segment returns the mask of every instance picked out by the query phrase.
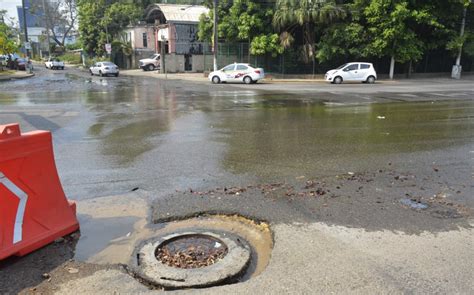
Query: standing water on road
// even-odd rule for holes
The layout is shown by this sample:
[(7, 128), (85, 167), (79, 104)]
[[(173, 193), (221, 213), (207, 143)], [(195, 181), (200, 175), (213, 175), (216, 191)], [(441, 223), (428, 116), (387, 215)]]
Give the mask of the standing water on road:
[[(405, 165), (413, 165), (412, 159), (435, 159), (441, 150), (453, 149), (454, 155), (467, 153), (474, 140), (474, 103), (470, 100), (447, 100), (415, 102), (369, 103), (338, 95), (336, 99), (329, 93), (311, 94), (271, 93), (256, 88), (241, 90), (231, 85), (220, 85), (216, 87), (206, 84), (126, 77), (114, 78), (91, 77), (77, 71), (66, 75), (59, 72), (49, 72), (32, 80), (15, 81), (8, 85), (0, 85), (0, 123), (20, 121), (24, 130), (45, 129), (53, 131), (58, 169), (67, 195), (78, 200), (129, 191), (136, 187), (161, 193), (192, 187), (211, 187), (224, 183), (261, 182), (294, 178), (303, 175), (314, 177), (375, 168), (390, 161)], [(11, 90), (28, 86), (28, 91), (19, 93)]]

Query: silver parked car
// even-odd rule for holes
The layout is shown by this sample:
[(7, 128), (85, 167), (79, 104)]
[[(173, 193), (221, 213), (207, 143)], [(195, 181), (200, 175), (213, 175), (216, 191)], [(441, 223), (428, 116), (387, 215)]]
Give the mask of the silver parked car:
[(118, 66), (111, 62), (96, 62), (89, 70), (91, 75), (97, 75), (101, 76), (114, 75), (115, 77), (119, 76), (119, 70)]

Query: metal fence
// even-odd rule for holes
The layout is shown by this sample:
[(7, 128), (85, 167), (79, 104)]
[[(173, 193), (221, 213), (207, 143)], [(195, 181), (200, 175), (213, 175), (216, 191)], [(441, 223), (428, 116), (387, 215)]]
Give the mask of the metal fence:
[[(287, 50), (282, 54), (275, 56), (269, 54), (256, 56), (251, 54), (248, 43), (219, 43), (217, 60), (219, 69), (228, 64), (236, 62), (243, 63), (249, 63), (255, 66), (264, 68), (266, 72), (276, 75), (281, 76), (289, 75), (293, 76), (298, 75), (312, 76), (324, 74), (327, 70), (335, 68), (342, 64), (352, 61), (360, 61), (362, 60), (348, 56), (342, 56), (330, 61), (321, 63), (316, 60), (309, 62), (302, 61), (301, 52), (298, 48), (291, 48)], [(396, 63), (395, 74), (404, 74), (409, 72), (409, 67), (411, 67), (411, 72), (418, 73), (451, 72), (451, 68), (455, 60), (446, 50), (434, 50), (427, 53), (417, 62), (402, 64)], [(212, 45), (209, 43), (199, 43), (199, 48), (204, 56), (204, 69), (208, 71), (213, 70), (213, 56)], [(390, 59), (388, 56), (383, 58), (367, 58), (362, 61), (372, 62), (377, 71), (382, 75), (389, 72)], [(474, 58), (467, 56), (463, 56), (463, 72), (469, 72), (474, 71)]]

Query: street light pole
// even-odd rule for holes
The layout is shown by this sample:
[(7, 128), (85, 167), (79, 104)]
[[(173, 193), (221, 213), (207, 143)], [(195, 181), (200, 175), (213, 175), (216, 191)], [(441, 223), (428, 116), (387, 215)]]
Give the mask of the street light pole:
[(213, 67), (214, 71), (217, 71), (218, 69), (217, 63), (218, 45), (218, 28), (217, 30), (218, 22), (218, 0), (214, 0), (214, 16), (213, 35), (213, 54), (214, 52), (213, 61)]
[(22, 9), (23, 21), (24, 29), (25, 41), (25, 45), (26, 53), (27, 57), (30, 57), (30, 54), (29, 49), (26, 48), (26, 43), (28, 43), (28, 37), (27, 26), (26, 15), (25, 0), (22, 0)]
[(48, 57), (50, 57), (50, 41), (49, 26), (47, 18), (46, 9), (45, 0), (42, 0), (43, 8), (44, 19), (46, 28), (47, 38), (47, 47)]

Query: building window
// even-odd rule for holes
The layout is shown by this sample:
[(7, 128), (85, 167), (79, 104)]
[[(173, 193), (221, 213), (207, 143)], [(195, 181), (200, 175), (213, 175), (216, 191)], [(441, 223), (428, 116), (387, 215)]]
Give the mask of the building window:
[(147, 40), (147, 33), (143, 33), (143, 47), (146, 48), (147, 48), (148, 43)]

